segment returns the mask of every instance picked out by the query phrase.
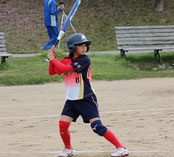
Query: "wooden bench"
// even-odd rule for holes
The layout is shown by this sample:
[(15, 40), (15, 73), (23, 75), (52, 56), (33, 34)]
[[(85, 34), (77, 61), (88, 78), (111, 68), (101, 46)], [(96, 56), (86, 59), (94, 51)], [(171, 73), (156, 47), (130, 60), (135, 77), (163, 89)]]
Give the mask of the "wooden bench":
[(115, 27), (116, 36), (117, 46), (120, 51), (122, 57), (124, 57), (127, 61), (127, 58), (125, 52), (132, 51), (153, 50), (154, 52), (155, 57), (157, 57), (159, 58), (159, 62), (162, 66), (163, 62), (159, 52), (163, 50), (165, 50), (174, 49), (174, 25), (170, 25), (168, 26), (131, 26)]
[(0, 32), (0, 51), (1, 63), (5, 63), (6, 62), (6, 58), (13, 56), (11, 55), (13, 54), (8, 54), (6, 51), (5, 40), (4, 33), (2, 32)]

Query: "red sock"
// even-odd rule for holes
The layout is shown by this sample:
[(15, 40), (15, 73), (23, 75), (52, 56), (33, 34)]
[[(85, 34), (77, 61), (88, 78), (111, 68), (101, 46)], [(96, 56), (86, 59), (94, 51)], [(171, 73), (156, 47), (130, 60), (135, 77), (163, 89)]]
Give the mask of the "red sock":
[(104, 135), (105, 139), (106, 139), (113, 144), (116, 148), (121, 147), (125, 148), (119, 141), (115, 135), (114, 136), (114, 132), (113, 134), (108, 128), (106, 132)]
[(68, 129), (70, 125), (70, 123), (65, 121), (59, 121), (59, 129), (60, 135), (65, 146), (65, 148), (70, 149), (72, 149), (71, 142), (71, 138), (70, 133)]

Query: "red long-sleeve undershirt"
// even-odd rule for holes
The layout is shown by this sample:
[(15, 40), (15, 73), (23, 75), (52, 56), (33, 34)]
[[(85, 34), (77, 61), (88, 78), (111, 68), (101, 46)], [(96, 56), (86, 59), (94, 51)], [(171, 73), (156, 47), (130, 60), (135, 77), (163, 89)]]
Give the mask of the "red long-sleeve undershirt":
[(63, 63), (60, 61), (58, 61), (55, 57), (54, 59), (50, 61), (49, 68), (49, 74), (52, 75), (56, 74), (61, 75), (62, 73), (69, 72), (75, 72), (75, 69), (69, 64), (67, 65)]

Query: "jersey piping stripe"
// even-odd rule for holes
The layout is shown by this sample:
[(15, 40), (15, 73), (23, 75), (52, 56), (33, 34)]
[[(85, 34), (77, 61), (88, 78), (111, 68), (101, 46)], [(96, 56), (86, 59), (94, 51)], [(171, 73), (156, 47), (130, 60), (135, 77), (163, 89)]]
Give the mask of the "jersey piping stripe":
[(80, 85), (81, 83), (80, 90), (79, 97), (77, 98), (82, 99), (84, 98), (84, 83), (83, 78), (81, 73), (80, 75)]

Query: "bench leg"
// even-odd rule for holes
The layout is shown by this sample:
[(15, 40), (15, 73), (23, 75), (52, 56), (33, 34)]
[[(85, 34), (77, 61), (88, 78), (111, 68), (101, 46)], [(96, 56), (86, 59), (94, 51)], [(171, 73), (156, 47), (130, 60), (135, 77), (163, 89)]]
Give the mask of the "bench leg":
[(125, 59), (127, 61), (129, 60), (127, 58), (124, 50), (121, 50), (120, 53), (121, 57)]
[(154, 55), (156, 58), (157, 56), (159, 60), (159, 64), (162, 65), (163, 65), (163, 62), (159, 52), (159, 50), (154, 50)]
[(1, 57), (1, 61), (2, 65), (4, 63), (6, 63), (6, 57)]

